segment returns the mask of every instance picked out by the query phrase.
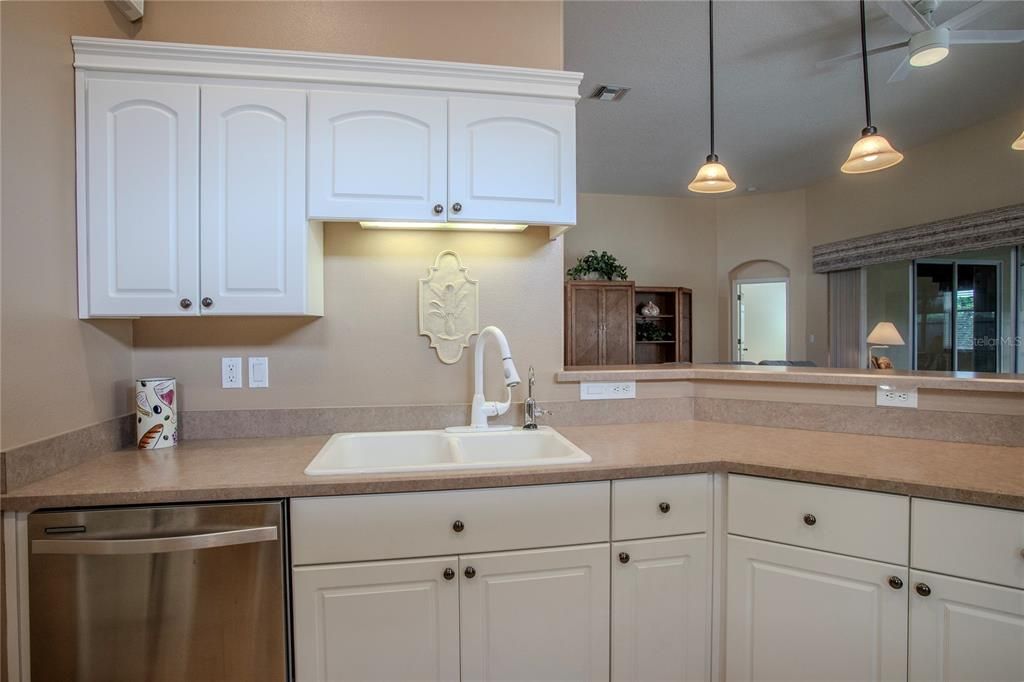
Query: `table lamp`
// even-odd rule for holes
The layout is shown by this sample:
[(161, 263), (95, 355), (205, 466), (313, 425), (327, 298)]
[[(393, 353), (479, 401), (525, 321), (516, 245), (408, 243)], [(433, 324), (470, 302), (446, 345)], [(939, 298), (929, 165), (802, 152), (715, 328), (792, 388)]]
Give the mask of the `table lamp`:
[(892, 346), (904, 346), (905, 342), (894, 324), (890, 322), (884, 321), (876, 324), (868, 336), (866, 341), (869, 345), (869, 368), (880, 368), (880, 362), (875, 359), (873, 352), (877, 349)]

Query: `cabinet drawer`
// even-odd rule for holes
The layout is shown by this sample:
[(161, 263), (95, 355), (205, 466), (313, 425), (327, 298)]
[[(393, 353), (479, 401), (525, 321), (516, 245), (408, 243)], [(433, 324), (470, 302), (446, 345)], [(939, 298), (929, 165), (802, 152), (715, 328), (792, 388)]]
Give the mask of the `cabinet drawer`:
[(911, 565), (920, 569), (1020, 588), (1024, 586), (1024, 513), (955, 503), (918, 499), (913, 499)]
[(817, 485), (733, 475), (729, 477), (728, 504), (728, 533), (905, 565), (908, 557), (909, 497)]
[(619, 540), (699, 533), (707, 530), (711, 479), (708, 474), (658, 477), (612, 481), (612, 540)]
[[(610, 498), (608, 482), (596, 482), (453, 491), (308, 498), (291, 501), (291, 530), (293, 563), (297, 565), (439, 555), (602, 542), (607, 542)], [(456, 531), (456, 521), (460, 522), (461, 531)]]

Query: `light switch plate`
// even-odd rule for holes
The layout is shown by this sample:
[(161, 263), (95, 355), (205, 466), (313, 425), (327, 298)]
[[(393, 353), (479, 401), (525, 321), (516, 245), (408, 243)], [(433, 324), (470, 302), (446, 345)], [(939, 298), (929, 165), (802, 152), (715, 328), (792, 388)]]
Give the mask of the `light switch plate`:
[(249, 357), (248, 361), (249, 367), (249, 388), (264, 388), (269, 387), (269, 361), (267, 357)]
[(876, 395), (876, 406), (914, 408), (918, 408), (918, 397), (916, 388), (899, 388), (889, 385), (878, 385)]
[(632, 399), (636, 397), (636, 381), (629, 381), (625, 382), (580, 382), (580, 400), (599, 400)]
[(222, 388), (242, 388), (242, 357), (222, 357)]

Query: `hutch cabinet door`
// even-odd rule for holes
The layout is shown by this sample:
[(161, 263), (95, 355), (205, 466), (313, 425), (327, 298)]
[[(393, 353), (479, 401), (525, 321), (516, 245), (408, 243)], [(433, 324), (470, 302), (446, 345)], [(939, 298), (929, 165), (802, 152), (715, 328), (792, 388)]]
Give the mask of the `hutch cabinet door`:
[(298, 90), (224, 86), (203, 86), (201, 114), (202, 139), (201, 156), (201, 313), (205, 315), (273, 315), (304, 314), (306, 310), (308, 268), (307, 251), (310, 228), (305, 215), (306, 93)]
[(199, 264), (199, 89), (197, 85), (133, 80), (111, 80), (79, 76), (78, 116), (79, 270), (80, 317), (116, 317), (198, 315)]
[(599, 544), (512, 552), (460, 556), (461, 604), (461, 640), (462, 680), (576, 680), (587, 681), (609, 678), (609, 544)]
[(576, 221), (575, 139), (575, 108), (572, 102), (545, 103), (493, 98), (450, 98), (449, 106), (448, 220), (453, 221), (486, 221), (510, 223), (573, 225)]
[(318, 682), (428, 680), (446, 681), (459, 679), (459, 586), (457, 557), (436, 558), (300, 567), (293, 570), (295, 670), (297, 680)]
[(611, 560), (612, 582), (612, 681), (674, 680), (709, 680), (710, 646), (708, 632), (710, 622), (709, 601), (710, 584), (707, 566), (707, 535), (698, 534), (613, 543)]
[(632, 282), (615, 283), (582, 281), (571, 281), (566, 283), (565, 296), (565, 365), (572, 366), (632, 364), (634, 356), (634, 286)]
[(382, 94), (371, 92), (314, 91), (310, 93), (309, 138), (310, 169), (309, 178), (309, 214), (313, 218), (355, 220), (445, 221), (447, 198), (447, 105), (445, 97), (433, 95)]
[(1015, 589), (917, 571), (911, 571), (910, 599), (910, 680), (925, 682), (964, 680), (1024, 680), (1024, 590)]
[(630, 286), (608, 286), (603, 289), (602, 355), (601, 364), (608, 365), (632, 364), (634, 360), (635, 339), (634, 304), (634, 287)]
[[(730, 536), (727, 549), (726, 679), (738, 681), (761, 680), (821, 681), (907, 680), (908, 568), (784, 545)], [(895, 590), (888, 582), (891, 577), (898, 578), (900, 587)]]

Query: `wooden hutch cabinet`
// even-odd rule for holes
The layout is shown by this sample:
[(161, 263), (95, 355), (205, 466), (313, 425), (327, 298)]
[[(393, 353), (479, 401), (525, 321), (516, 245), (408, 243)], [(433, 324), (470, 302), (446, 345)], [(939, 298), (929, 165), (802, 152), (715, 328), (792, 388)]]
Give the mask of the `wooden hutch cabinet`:
[(634, 363), (634, 340), (635, 336), (634, 315), (634, 283), (630, 281), (568, 281), (565, 286), (565, 366), (630, 364)]

